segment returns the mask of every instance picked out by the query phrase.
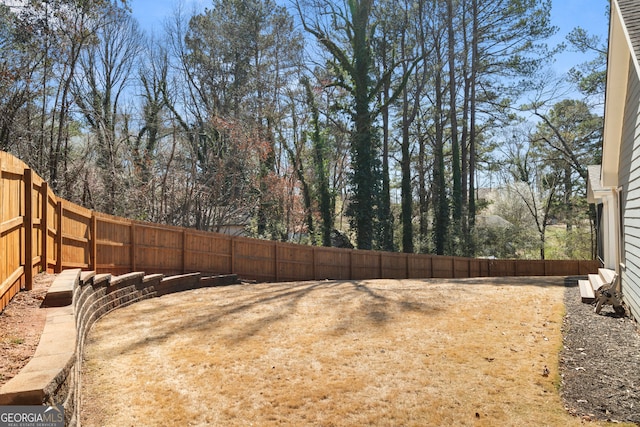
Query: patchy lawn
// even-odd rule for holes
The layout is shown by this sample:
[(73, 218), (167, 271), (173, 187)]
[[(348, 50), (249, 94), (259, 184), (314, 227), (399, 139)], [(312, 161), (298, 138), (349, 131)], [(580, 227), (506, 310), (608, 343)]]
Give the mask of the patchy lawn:
[(83, 426), (176, 425), (336, 426), (387, 425), (561, 426), (582, 425), (583, 420), (567, 414), (559, 394), (558, 355), (562, 346), (563, 278), (494, 278), (490, 279), (334, 281), (244, 285), (190, 291), (140, 302), (112, 313), (94, 326), (87, 343), (83, 370), (82, 421)]

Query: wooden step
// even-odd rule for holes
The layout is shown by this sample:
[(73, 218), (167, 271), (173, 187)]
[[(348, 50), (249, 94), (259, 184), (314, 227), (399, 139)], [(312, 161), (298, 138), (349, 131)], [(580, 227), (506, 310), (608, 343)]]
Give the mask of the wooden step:
[(588, 280), (590, 283), (593, 290), (596, 290), (606, 283), (602, 276), (599, 274), (588, 274)]
[(580, 288), (581, 301), (584, 303), (592, 303), (595, 299), (594, 290), (590, 281), (591, 280), (578, 280), (579, 290)]
[(598, 273), (604, 285), (605, 284), (611, 283), (612, 280), (614, 280), (616, 274), (614, 270), (604, 268), (600, 268), (598, 269)]

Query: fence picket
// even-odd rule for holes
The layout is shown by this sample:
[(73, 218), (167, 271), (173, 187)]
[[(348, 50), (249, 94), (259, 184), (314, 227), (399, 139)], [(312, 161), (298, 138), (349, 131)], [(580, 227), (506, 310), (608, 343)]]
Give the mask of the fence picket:
[(63, 228), (63, 210), (62, 201), (58, 200), (56, 204), (56, 233), (55, 237), (56, 257), (56, 267), (55, 272), (59, 274), (62, 270), (62, 252), (63, 254), (62, 245), (63, 241), (62, 237), (63, 233), (62, 226)]
[(33, 278), (33, 260), (34, 256), (33, 249), (33, 229), (34, 225), (33, 216), (33, 174), (32, 169), (28, 168), (24, 170), (24, 226), (24, 263), (25, 285), (25, 290), (32, 290)]

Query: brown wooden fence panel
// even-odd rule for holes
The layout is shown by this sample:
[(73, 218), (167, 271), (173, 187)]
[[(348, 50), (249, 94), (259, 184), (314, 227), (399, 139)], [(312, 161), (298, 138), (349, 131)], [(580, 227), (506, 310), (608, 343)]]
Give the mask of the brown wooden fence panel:
[(546, 261), (545, 272), (541, 275), (551, 275), (553, 276), (558, 275), (562, 275), (562, 272), (567, 271), (579, 271), (579, 261), (575, 260), (552, 260)]
[(57, 257), (59, 253), (58, 248), (58, 240), (57, 238), (59, 222), (60, 224), (57, 198), (49, 187), (47, 191), (46, 202), (46, 233), (47, 235), (46, 250), (45, 254), (47, 270), (49, 272), (54, 272), (57, 264)]
[(453, 257), (453, 273), (452, 278), (466, 278), (470, 277), (471, 265), (469, 258), (457, 257)]
[(185, 273), (196, 272), (200, 272), (204, 274), (230, 274), (232, 271), (232, 237), (227, 235), (222, 234), (193, 231), (190, 230), (185, 233)]
[(132, 251), (132, 221), (99, 213), (95, 213), (96, 223), (96, 250), (97, 264), (95, 268), (98, 273), (104, 273), (121, 274), (134, 271), (136, 267), (133, 263), (131, 255)]
[(418, 254), (409, 254), (408, 262), (409, 270), (409, 278), (429, 278), (433, 277), (433, 272), (432, 261), (433, 257), (430, 255)]
[(469, 264), (469, 277), (485, 277), (489, 275), (489, 260), (485, 259), (470, 259)]
[(516, 263), (512, 260), (492, 260), (490, 266), (490, 273), (489, 275), (493, 277), (512, 276), (516, 276), (516, 267), (515, 269)]
[(598, 260), (579, 260), (578, 273), (569, 273), (566, 275), (585, 275), (596, 272), (601, 265)]
[(352, 252), (351, 265), (351, 279), (357, 280), (359, 279), (382, 278), (380, 253), (372, 251), (355, 250)]
[(510, 275), (521, 276), (530, 276), (545, 275), (545, 271), (547, 263), (543, 260), (523, 260), (517, 263), (513, 263), (513, 273)]
[(9, 155), (2, 155), (0, 159), (0, 268), (0, 309), (4, 308), (15, 294), (19, 292), (24, 282), (24, 258), (22, 248), (24, 244), (24, 181), (23, 176), (26, 165)]
[(297, 245), (288, 243), (277, 243), (277, 249), (278, 271), (278, 281), (315, 280), (314, 261), (314, 248), (310, 246)]
[(408, 254), (400, 253), (381, 253), (380, 263), (381, 261), (381, 277), (393, 279), (404, 279), (408, 278)]
[(351, 279), (351, 258), (353, 250), (341, 250), (336, 248), (320, 247), (315, 247), (315, 279), (338, 279), (347, 280)]
[(47, 192), (47, 187), (44, 181), (37, 175), (33, 174), (32, 209), (32, 269), (33, 273), (37, 273), (46, 269), (46, 265), (44, 255), (46, 252), (45, 248), (46, 242), (46, 222), (45, 211)]
[(66, 201), (62, 200), (62, 215), (61, 226), (62, 258), (61, 262), (62, 268), (78, 268), (87, 269), (90, 265), (90, 248), (89, 244), (91, 237), (91, 225), (92, 211)]
[(432, 259), (432, 278), (454, 278), (454, 257), (446, 256), (434, 256)]
[(253, 280), (266, 281), (271, 281), (278, 280), (276, 272), (276, 243), (273, 241), (260, 240), (238, 237), (233, 240), (234, 245), (233, 252), (234, 263), (233, 268), (233, 272), (241, 277)]
[(177, 227), (170, 227), (136, 222), (134, 225), (133, 237), (135, 244), (135, 249), (132, 254), (135, 259), (135, 270), (150, 273), (177, 274), (184, 272), (183, 245), (184, 237), (183, 230)]

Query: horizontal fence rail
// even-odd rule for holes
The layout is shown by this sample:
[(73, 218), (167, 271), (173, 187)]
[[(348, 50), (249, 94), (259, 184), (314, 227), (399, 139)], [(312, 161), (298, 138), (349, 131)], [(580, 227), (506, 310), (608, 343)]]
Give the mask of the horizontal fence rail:
[(141, 270), (147, 273), (180, 274), (198, 272), (205, 274), (236, 274), (242, 279), (260, 281), (288, 281), (334, 279), (351, 280), (382, 278), (398, 279), (413, 278), (454, 278), (511, 276), (582, 275), (597, 272), (599, 261), (551, 260), (496, 260), (417, 254), (394, 253), (300, 245), (242, 237), (149, 223), (112, 216), (92, 211), (57, 197), (43, 180), (21, 161), (0, 150), (0, 312), (20, 289), (31, 289), (34, 274), (42, 271), (57, 272), (70, 268), (78, 268), (117, 275)]

